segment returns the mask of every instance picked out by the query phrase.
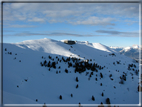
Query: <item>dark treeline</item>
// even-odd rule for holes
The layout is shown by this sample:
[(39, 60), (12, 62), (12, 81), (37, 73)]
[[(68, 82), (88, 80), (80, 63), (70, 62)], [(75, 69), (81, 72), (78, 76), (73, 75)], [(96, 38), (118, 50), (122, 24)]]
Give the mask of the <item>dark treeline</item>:
[[(49, 54), (48, 59), (50, 60), (45, 60), (42, 62), (40, 62), (41, 66), (43, 66), (56, 69), (56, 65), (60, 62), (64, 62), (66, 63), (67, 61), (68, 65), (68, 68), (72, 67), (76, 69), (74, 70), (75, 74), (77, 72), (81, 73), (87, 70), (89, 70), (93, 71), (92, 73), (91, 71), (90, 78), (92, 74), (93, 75), (94, 70), (96, 72), (98, 72), (98, 68), (100, 70), (104, 68), (104, 67), (101, 66), (94, 62), (95, 63), (89, 63), (89, 59), (85, 60), (84, 61), (77, 58), (69, 58), (71, 57), (63, 58), (65, 57), (58, 58), (58, 56), (55, 57), (57, 58), (52, 58)], [(68, 69), (66, 67), (65, 72), (68, 73)], [(101, 78), (103, 77), (101, 73)], [(90, 59), (91, 61), (93, 60), (91, 59)], [(49, 61), (52, 60), (52, 62)], [(61, 66), (57, 67), (60, 68), (60, 67)], [(43, 59), (43, 56), (42, 57)]]

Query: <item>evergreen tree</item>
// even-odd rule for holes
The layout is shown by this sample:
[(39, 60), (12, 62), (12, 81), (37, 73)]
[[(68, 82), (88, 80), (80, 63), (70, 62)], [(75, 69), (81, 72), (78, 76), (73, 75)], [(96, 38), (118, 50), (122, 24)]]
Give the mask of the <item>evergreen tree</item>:
[(101, 74), (100, 72), (100, 77), (103, 78), (102, 72)]
[(77, 83), (76, 88), (78, 88), (78, 84)]
[(76, 82), (78, 82), (79, 81), (77, 76), (76, 78)]
[(45, 60), (44, 63), (44, 65), (48, 62)]
[(68, 71), (69, 70), (65, 69), (65, 72), (68, 73)]
[(110, 99), (108, 97), (106, 100), (106, 104), (110, 104)]
[(60, 94), (59, 99), (62, 100), (62, 96)]
[(93, 97), (92, 95), (92, 100), (95, 101), (94, 95)]
[(103, 91), (101, 95), (104, 96), (104, 95)]

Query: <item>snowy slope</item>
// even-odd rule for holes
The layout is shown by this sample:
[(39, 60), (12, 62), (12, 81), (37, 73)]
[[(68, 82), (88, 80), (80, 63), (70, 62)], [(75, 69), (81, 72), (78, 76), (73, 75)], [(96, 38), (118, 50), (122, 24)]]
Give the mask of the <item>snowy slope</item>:
[[(73, 45), (69, 45), (62, 42), (64, 41), (57, 41), (45, 38), (46, 39), (24, 41), (20, 43), (15, 43), (11, 44), (5, 43), (3, 45), (3, 92), (4, 104), (57, 104), (99, 104), (106, 104), (106, 99), (109, 98), (112, 105), (121, 104), (139, 104), (139, 93), (137, 88), (139, 80), (138, 77), (140, 76), (135, 72), (138, 72), (139, 67), (138, 63), (133, 63), (131, 59), (114, 51), (110, 48), (99, 43), (89, 43), (78, 41)], [(80, 73), (75, 71), (75, 67), (74, 66), (82, 61), (84, 65), (87, 59), (88, 63), (93, 65), (94, 63), (99, 67), (96, 67), (97, 71), (93, 71), (85, 68), (85, 71)], [(46, 66), (40, 66), (46, 61), (51, 63), (56, 62), (56, 68)], [(123, 80), (123, 84), (119, 83), (121, 81), (120, 76), (123, 77), (122, 75), (126, 75), (126, 81)], [(136, 65), (132, 67), (128, 70), (128, 64), (132, 64)], [(70, 57), (70, 61), (63, 61), (63, 59), (66, 59)], [(74, 61), (78, 61), (75, 63), (71, 57), (78, 58)], [(72, 66), (69, 67), (68, 63), (72, 63)], [(62, 95), (62, 99), (58, 99), (60, 95)], [(95, 101), (91, 100), (94, 95)], [(78, 78), (78, 82), (76, 81), (76, 77)], [(68, 73), (64, 71), (67, 69)], [(78, 83), (78, 89), (76, 87)], [(103, 77), (100, 76), (102, 73)], [(102, 97), (102, 93), (104, 94)], [(71, 94), (73, 95), (71, 98)]]

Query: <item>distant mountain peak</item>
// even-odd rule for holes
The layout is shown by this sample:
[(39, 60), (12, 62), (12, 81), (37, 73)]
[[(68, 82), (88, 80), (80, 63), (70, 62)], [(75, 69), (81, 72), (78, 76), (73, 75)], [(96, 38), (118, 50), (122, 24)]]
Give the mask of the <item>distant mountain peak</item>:
[(132, 46), (134, 49), (138, 49), (139, 47), (139, 45), (134, 45), (136, 44), (132, 45)]

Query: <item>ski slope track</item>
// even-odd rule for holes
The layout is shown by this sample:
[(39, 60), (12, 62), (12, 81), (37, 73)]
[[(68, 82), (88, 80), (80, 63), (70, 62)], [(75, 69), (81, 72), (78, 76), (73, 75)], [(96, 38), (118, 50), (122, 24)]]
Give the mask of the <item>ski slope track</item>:
[(104, 104), (110, 104), (113, 106), (117, 104), (139, 104), (139, 93), (138, 89), (139, 81), (139, 63), (134, 63), (132, 59), (121, 54), (106, 46), (99, 43), (88, 43), (84, 41), (76, 41), (76, 44), (70, 45), (66, 44), (62, 41), (58, 41), (45, 38), (38, 40), (31, 40), (25, 41), (18, 43), (4, 43), (3, 46), (3, 100), (4, 104), (67, 104)]

